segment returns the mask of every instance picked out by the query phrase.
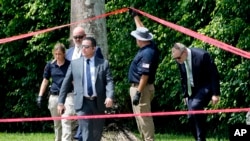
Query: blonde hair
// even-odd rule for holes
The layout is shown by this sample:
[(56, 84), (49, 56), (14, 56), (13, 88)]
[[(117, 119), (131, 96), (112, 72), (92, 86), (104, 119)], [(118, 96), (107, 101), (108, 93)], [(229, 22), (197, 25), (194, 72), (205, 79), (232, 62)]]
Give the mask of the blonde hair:
[(63, 52), (64, 54), (66, 51), (66, 49), (64, 44), (62, 43), (58, 43), (60, 42), (56, 43), (54, 47), (52, 52), (54, 53), (54, 51), (59, 50)]

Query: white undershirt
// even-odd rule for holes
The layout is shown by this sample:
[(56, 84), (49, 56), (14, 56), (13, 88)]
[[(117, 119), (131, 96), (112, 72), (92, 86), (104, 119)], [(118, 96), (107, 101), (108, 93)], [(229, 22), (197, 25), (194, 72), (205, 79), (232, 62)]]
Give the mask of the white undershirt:
[(82, 53), (82, 46), (76, 47), (78, 46), (75, 46), (72, 57), (72, 61), (73, 60), (80, 58)]

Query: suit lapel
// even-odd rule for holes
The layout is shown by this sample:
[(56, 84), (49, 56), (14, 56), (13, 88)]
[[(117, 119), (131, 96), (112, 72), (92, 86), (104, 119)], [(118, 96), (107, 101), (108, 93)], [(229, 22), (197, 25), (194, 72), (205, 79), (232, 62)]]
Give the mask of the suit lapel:
[(191, 59), (192, 63), (191, 61), (192, 65), (192, 67), (193, 81), (194, 85), (197, 85), (195, 84), (196, 80), (196, 74), (199, 74), (197, 66), (198, 68), (199, 64), (199, 60), (196, 60), (200, 58), (197, 58), (195, 54), (198, 53), (194, 50), (196, 49), (192, 49), (191, 51), (192, 61)]
[(190, 49), (191, 51), (191, 63), (190, 61), (191, 65), (192, 69), (191, 67), (192, 71), (192, 74), (194, 78), (195, 70), (196, 58), (194, 54), (196, 53), (192, 50), (194, 49)]
[(70, 50), (70, 57), (71, 59), (69, 60), (72, 60), (72, 58), (75, 47), (72, 47)]
[[(85, 68), (84, 63), (84, 59), (82, 56), (81, 59), (78, 61), (80, 61), (79, 66), (80, 71), (79, 69), (80, 72), (81, 80), (84, 80), (84, 66)], [(82, 86), (84, 82), (85, 81), (82, 81)]]
[(95, 81), (93, 82), (96, 82), (98, 71), (99, 73), (100, 68), (99, 63), (100, 65), (100, 61), (96, 56), (94, 60), (95, 60)]

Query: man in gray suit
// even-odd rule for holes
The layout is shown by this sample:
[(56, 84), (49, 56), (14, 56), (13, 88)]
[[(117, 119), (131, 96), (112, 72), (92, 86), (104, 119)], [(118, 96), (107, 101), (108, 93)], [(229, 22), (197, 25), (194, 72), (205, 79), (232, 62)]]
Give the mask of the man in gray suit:
[[(114, 87), (113, 80), (109, 66), (108, 61), (97, 57), (95, 57), (96, 43), (95, 39), (91, 37), (87, 37), (83, 39), (82, 45), (83, 47), (82, 51), (83, 57), (75, 60), (72, 60), (60, 90), (58, 106), (58, 111), (61, 115), (65, 109), (64, 105), (66, 96), (69, 89), (73, 80), (74, 88), (74, 105), (76, 112), (78, 116), (104, 114), (105, 108), (112, 107), (113, 103)], [(82, 141), (100, 141), (101, 139), (104, 123), (104, 119), (98, 119), (79, 119), (79, 124), (82, 134)]]

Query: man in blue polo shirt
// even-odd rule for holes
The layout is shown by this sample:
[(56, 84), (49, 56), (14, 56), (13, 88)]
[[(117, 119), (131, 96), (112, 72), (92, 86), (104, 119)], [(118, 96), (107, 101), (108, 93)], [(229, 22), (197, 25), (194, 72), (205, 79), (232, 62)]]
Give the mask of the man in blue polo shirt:
[[(156, 45), (152, 40), (153, 38), (153, 34), (149, 32), (149, 30), (143, 26), (138, 16), (135, 16), (134, 18), (137, 28), (136, 30), (131, 32), (131, 34), (136, 40), (137, 46), (139, 46), (139, 50), (131, 63), (128, 76), (129, 81), (131, 84), (130, 91), (130, 95), (132, 103), (133, 112), (137, 114), (144, 113), (151, 113), (151, 102), (153, 98), (154, 94), (154, 84), (156, 71), (158, 66), (159, 58), (159, 51)], [(143, 141), (154, 141), (154, 127), (153, 118), (149, 116), (145, 117), (144, 115), (135, 117), (138, 129), (141, 135)]]

